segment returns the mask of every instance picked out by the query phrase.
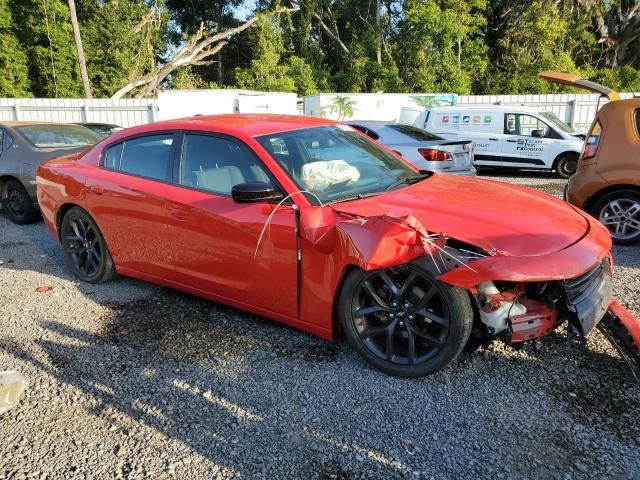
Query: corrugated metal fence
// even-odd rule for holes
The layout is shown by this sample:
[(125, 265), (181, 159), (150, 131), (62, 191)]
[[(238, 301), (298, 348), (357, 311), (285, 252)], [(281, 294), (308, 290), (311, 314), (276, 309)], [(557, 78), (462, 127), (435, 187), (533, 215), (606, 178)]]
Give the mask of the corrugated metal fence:
[[(0, 120), (71, 122), (89, 122), (110, 123), (127, 127), (157, 121), (158, 99), (37, 99), (33, 99), (0, 99)], [(534, 107), (552, 112), (578, 130), (586, 130), (590, 125), (598, 108), (607, 101), (599, 98), (597, 94), (550, 94), (548, 95), (505, 95), (457, 96), (458, 104), (482, 105), (503, 104), (514, 104)], [(621, 98), (632, 98), (634, 93), (622, 93)]]
[[(545, 111), (552, 111), (561, 119), (579, 131), (587, 130), (595, 116), (598, 107), (603, 105), (608, 101), (604, 99), (599, 99), (599, 95), (595, 94), (549, 94), (547, 95), (499, 95), (465, 96), (458, 96), (458, 104), (482, 105), (513, 104), (539, 108)], [(621, 93), (621, 98), (634, 98), (634, 93)]]
[(119, 100), (105, 99), (45, 99), (29, 98), (27, 99), (0, 99), (0, 120), (11, 121), (39, 121), (73, 123), (84, 122), (108, 123), (128, 127), (152, 122), (156, 120), (156, 100), (150, 99), (123, 99)]

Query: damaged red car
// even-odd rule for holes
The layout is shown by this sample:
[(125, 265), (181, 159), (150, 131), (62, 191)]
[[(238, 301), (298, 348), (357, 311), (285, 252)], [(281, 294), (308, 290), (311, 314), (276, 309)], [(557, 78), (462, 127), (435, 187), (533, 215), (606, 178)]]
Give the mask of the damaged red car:
[(607, 315), (631, 331), (638, 322), (616, 303), (611, 311), (611, 240), (608, 232), (598, 221), (553, 197), (518, 186), (417, 170), (399, 156), (349, 127), (323, 119), (266, 115), (225, 115), (160, 122), (115, 133), (87, 152), (49, 160), (38, 169), (38, 199), (47, 227), (62, 246), (70, 269), (84, 282), (100, 283), (120, 274), (168, 286), (264, 316), (330, 340), (344, 336), (363, 358), (378, 368), (393, 375), (415, 377), (438, 371), (456, 358), (471, 337), (500, 337), (512, 345), (547, 335), (566, 320), (571, 335), (586, 335)]

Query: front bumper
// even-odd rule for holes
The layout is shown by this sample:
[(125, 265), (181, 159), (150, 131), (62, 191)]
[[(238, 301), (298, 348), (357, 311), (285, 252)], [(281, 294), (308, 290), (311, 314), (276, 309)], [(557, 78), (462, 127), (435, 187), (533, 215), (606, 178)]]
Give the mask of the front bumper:
[(604, 259), (601, 263), (587, 272), (577, 277), (563, 281), (563, 288), (566, 298), (567, 305), (564, 314), (583, 336), (587, 335), (601, 320), (607, 311), (612, 295), (612, 286), (611, 267), (608, 259)]

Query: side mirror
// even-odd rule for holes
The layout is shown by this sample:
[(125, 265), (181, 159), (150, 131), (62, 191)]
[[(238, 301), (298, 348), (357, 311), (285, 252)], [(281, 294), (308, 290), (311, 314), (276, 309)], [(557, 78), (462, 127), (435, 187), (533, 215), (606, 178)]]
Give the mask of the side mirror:
[(233, 186), (231, 192), (233, 200), (237, 203), (252, 203), (261, 202), (274, 203), (281, 200), (285, 197), (280, 190), (271, 184), (263, 182), (248, 182)]
[(535, 137), (542, 138), (546, 135), (544, 135), (544, 130), (542, 129), (536, 129), (531, 131), (531, 136)]

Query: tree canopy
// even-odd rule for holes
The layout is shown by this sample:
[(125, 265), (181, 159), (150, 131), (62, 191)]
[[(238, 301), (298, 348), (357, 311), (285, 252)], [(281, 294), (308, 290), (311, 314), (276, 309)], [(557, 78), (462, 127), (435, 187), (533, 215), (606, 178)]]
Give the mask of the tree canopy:
[[(231, 0), (75, 0), (91, 89), (96, 97), (155, 95), (158, 88), (240, 88), (294, 92), (303, 95), (319, 92), (444, 92), (464, 94), (557, 92), (568, 89), (539, 80), (537, 72), (552, 69), (582, 74), (622, 91), (640, 91), (640, 0), (608, 1), (585, 0)], [(83, 91), (67, 0), (0, 0), (0, 97), (81, 97)]]

